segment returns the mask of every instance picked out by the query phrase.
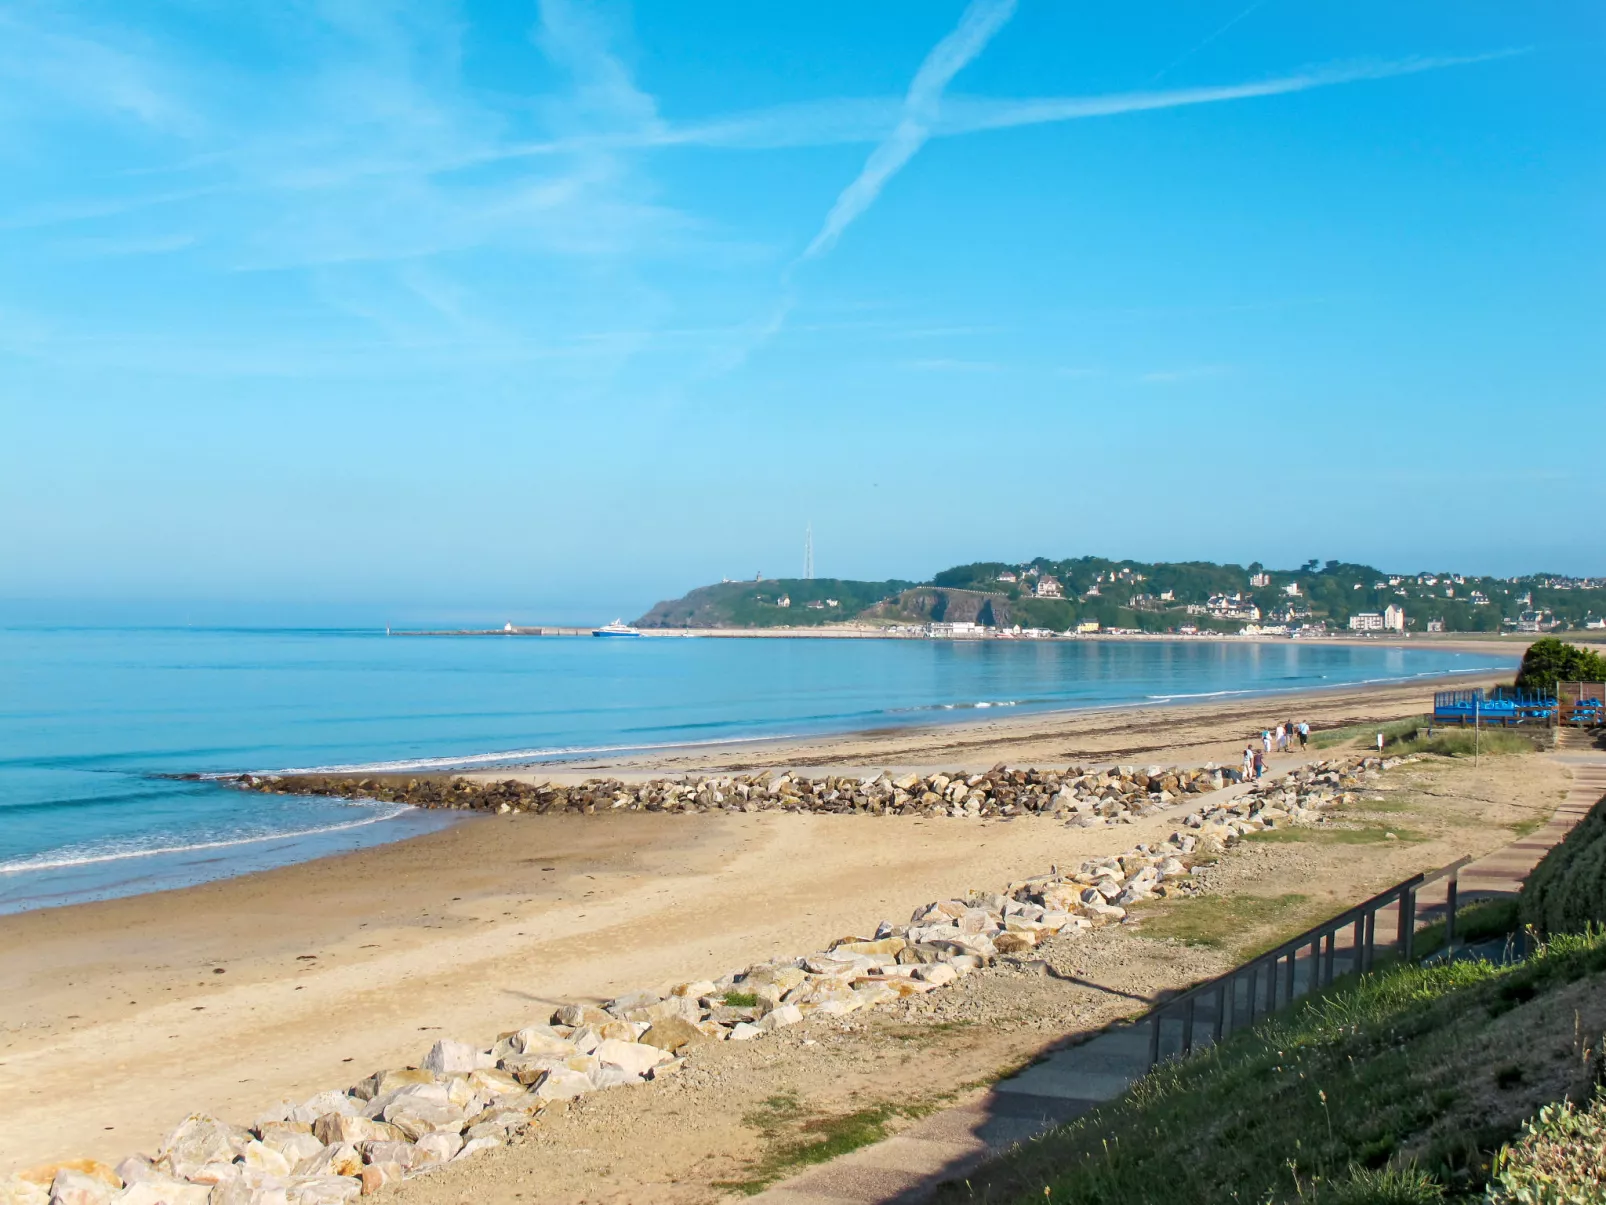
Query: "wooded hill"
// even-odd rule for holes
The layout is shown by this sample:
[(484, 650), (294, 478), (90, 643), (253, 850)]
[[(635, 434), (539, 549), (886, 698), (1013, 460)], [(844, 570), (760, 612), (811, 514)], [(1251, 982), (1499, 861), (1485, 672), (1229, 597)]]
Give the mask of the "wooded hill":
[[(1388, 573), (1367, 565), (1312, 560), (1294, 570), (1204, 562), (1142, 562), (1083, 556), (1071, 559), (1038, 558), (1024, 564), (984, 562), (947, 568), (929, 582), (786, 579), (722, 583), (693, 590), (683, 598), (659, 603), (636, 622), (639, 627), (684, 628), (816, 626), (851, 621), (881, 625), (963, 622), (1065, 631), (1090, 620), (1103, 626), (1164, 633), (1190, 624), (1202, 630), (1239, 631), (1249, 622), (1241, 615), (1223, 615), (1223, 598), (1239, 613), (1258, 607), (1262, 623), (1347, 625), (1350, 615), (1400, 605), (1407, 614), (1407, 630), (1426, 631), (1429, 620), (1440, 620), (1448, 632), (1500, 632), (1526, 611), (1549, 611), (1562, 630), (1578, 629), (1606, 612), (1606, 581), (1539, 574), (1507, 579), (1440, 572)], [(1037, 588), (1046, 576), (1058, 581), (1063, 598), (1039, 597)], [(1200, 612), (1216, 601), (1216, 614)]]

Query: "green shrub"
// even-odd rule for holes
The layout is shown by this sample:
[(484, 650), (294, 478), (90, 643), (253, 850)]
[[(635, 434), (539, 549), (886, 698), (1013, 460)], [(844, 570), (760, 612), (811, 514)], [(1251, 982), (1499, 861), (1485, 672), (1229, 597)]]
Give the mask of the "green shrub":
[(1587, 1109), (1577, 1109), (1570, 1101), (1543, 1107), (1537, 1118), (1525, 1123), (1521, 1139), (1503, 1148), (1496, 1157), (1493, 1174), (1484, 1199), (1490, 1205), (1599, 1205), (1606, 1202), (1606, 1097), (1598, 1096)]
[(1528, 689), (1555, 690), (1558, 681), (1585, 681), (1598, 682), (1606, 680), (1606, 659), (1599, 654), (1570, 645), (1555, 637), (1546, 637), (1536, 641), (1526, 650), (1515, 681), (1516, 687)]
[(723, 1004), (730, 1007), (739, 1008), (750, 1008), (758, 1005), (759, 999), (756, 993), (735, 991), (725, 992), (722, 998)]
[(1606, 924), (1606, 799), (1599, 801), (1565, 838), (1548, 852), (1526, 879), (1520, 896), (1522, 921), (1545, 934), (1580, 933), (1588, 926)]
[(1445, 1187), (1415, 1167), (1403, 1168), (1386, 1167), (1381, 1169), (1352, 1168), (1345, 1179), (1334, 1184), (1320, 1199), (1323, 1205), (1437, 1205), (1445, 1199)]

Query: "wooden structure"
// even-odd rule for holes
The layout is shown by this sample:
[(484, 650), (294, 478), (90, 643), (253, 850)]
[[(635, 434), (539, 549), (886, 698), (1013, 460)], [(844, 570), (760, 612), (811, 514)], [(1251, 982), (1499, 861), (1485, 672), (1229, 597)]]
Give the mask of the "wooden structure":
[(1557, 682), (1557, 721), (1564, 726), (1591, 728), (1606, 726), (1606, 683), (1570, 682)]

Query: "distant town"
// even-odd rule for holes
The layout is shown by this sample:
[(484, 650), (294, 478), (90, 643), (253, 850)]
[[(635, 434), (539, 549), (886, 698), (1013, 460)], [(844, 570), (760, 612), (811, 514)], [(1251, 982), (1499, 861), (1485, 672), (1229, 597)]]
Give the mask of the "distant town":
[(1201, 562), (1153, 563), (1087, 557), (1061, 560), (1038, 558), (1026, 563), (983, 562), (946, 569), (927, 582), (802, 578), (727, 580), (659, 604), (634, 622), (642, 630), (742, 629), (850, 627), (865, 634), (952, 639), (1040, 639), (1096, 635), (1148, 635), (1310, 638), (1340, 634), (1541, 633), (1606, 629), (1606, 578), (1540, 574), (1503, 578), (1436, 571), (1387, 573), (1365, 565), (1312, 560), (1293, 570)]

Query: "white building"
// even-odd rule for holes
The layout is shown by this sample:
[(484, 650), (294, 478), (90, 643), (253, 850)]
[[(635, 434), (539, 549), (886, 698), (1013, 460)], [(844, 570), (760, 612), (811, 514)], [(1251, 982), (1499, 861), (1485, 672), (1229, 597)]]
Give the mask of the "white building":
[(1282, 587), (1283, 592), (1286, 596), (1293, 597), (1299, 597), (1301, 593), (1299, 583), (1297, 581), (1288, 583)]
[(1271, 585), (1271, 577), (1262, 571), (1251, 576), (1249, 580), (1252, 588), (1263, 588)]
[(1060, 582), (1052, 576), (1046, 575), (1040, 577), (1034, 588), (1034, 596), (1040, 598), (1063, 598), (1063, 592)]
[(1370, 612), (1364, 612), (1351, 615), (1348, 622), (1349, 631), (1380, 631), (1385, 629), (1385, 620), (1382, 614)]
[(1445, 630), (1445, 621), (1442, 619), (1428, 619), (1426, 629), (1430, 633), (1443, 633)]
[(1383, 626), (1385, 630), (1403, 633), (1406, 629), (1406, 615), (1404, 609), (1398, 605), (1390, 604), (1383, 613)]
[(1015, 583), (1018, 579), (1016, 574), (1008, 569), (998, 573), (997, 580), (1003, 583)]
[(933, 638), (975, 639), (987, 636), (988, 632), (983, 626), (973, 622), (934, 623), (928, 626), (928, 634)]

